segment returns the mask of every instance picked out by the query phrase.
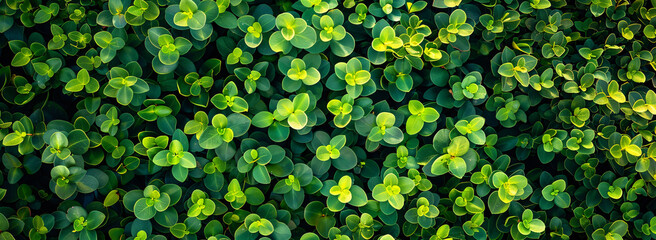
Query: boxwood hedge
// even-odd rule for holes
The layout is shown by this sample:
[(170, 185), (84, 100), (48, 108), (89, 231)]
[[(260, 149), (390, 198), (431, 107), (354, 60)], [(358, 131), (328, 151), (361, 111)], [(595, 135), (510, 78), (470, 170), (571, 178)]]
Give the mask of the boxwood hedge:
[(656, 148), (655, 141), (656, 0), (298, 0), (0, 0), (0, 158), (0, 240), (19, 239), (145, 240), (178, 239), (240, 240), (273, 239), (329, 240), (564, 239), (656, 239)]

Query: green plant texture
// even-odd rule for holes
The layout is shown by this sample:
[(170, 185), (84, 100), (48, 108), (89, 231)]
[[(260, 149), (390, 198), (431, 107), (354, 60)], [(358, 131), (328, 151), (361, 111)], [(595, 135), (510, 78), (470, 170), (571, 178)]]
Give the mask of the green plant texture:
[(655, 0), (127, 0), (0, 0), (0, 240), (28, 239), (95, 240), (380, 240), (591, 239), (595, 240), (656, 239), (656, 9)]

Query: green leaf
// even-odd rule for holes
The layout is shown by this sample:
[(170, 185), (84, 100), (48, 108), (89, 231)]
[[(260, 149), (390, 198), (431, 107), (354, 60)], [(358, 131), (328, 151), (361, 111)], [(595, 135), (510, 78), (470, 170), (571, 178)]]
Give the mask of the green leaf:
[(30, 61), (32, 56), (32, 52), (28, 50), (30, 49), (25, 48), (26, 50), (27, 51), (22, 51), (16, 54), (12, 60), (11, 62), (11, 66), (16, 67), (21, 67), (27, 65)]
[(492, 192), (488, 199), (488, 209), (489, 207), (491, 213), (494, 214), (500, 214), (505, 212), (509, 209), (510, 205), (510, 203), (506, 203), (500, 199), (498, 195), (498, 191), (494, 191), (496, 192)]
[(137, 218), (141, 220), (148, 220), (154, 217), (156, 213), (157, 212), (153, 206), (148, 206), (146, 198), (141, 198), (135, 203), (134, 208), (134, 213)]
[(297, 110), (288, 117), (287, 121), (290, 127), (297, 130), (304, 128), (308, 121), (308, 117), (307, 116), (304, 112)]
[(421, 117), (416, 115), (411, 115), (408, 119), (406, 123), (406, 132), (410, 135), (414, 135), (420, 132), (424, 125), (424, 122), (422, 118), (421, 120)]
[(463, 156), (469, 149), (469, 140), (466, 138), (462, 136), (457, 136), (451, 140), (451, 142), (447, 148), (448, 155), (449, 154), (453, 156)]
[(130, 104), (133, 98), (133, 91), (130, 87), (126, 86), (124, 86), (119, 89), (118, 89), (117, 93), (116, 98), (119, 104), (123, 105), (127, 105)]
[(6, 135), (3, 140), (3, 145), (6, 146), (14, 146), (18, 145), (23, 142), (24, 138), (25, 137), (20, 135), (22, 134), (14, 133), (9, 133), (11, 134)]
[(514, 66), (513, 67), (512, 63), (506, 62), (508, 63), (505, 63), (500, 66), (499, 67), (498, 72), (501, 76), (506, 77), (513, 77), (515, 73), (515, 70), (513, 70)]
[(198, 139), (199, 143), (200, 146), (205, 149), (214, 149), (219, 147), (224, 142), (222, 137), (219, 133), (216, 128), (212, 127), (207, 127), (201, 134)]
[(628, 145), (625, 150), (630, 154), (634, 156), (640, 156), (642, 155), (642, 151), (641, 151), (640, 147), (639, 147), (635, 145)]
[(302, 49), (308, 49), (312, 47), (316, 42), (316, 33), (314, 29), (309, 27), (308, 26), (305, 30), (299, 33), (295, 34), (295, 36), (291, 39), (290, 43), (295, 47)]
[(397, 127), (392, 127), (385, 130), (385, 135), (384, 133), (383, 140), (387, 143), (393, 145), (401, 143), (403, 141), (404, 137), (403, 131), (401, 130)]
[(461, 9), (455, 9), (457, 10), (453, 11), (449, 17), (449, 24), (461, 24), (465, 23), (467, 19), (467, 17), (466, 12)]
[(268, 184), (271, 182), (271, 178), (269, 174), (268, 170), (265, 166), (261, 165), (257, 165), (253, 168), (252, 172), (254, 179), (259, 183), (264, 184)]
[(458, 157), (451, 159), (448, 164), (449, 170), (452, 174), (458, 178), (462, 178), (466, 172), (467, 167), (465, 162), (462, 158)]
[(555, 205), (561, 208), (568, 208), (571, 202), (571, 198), (569, 194), (565, 193), (561, 193), (557, 195), (556, 196), (554, 200)]
[(93, 230), (97, 228), (104, 222), (106, 215), (103, 213), (99, 211), (95, 210), (90, 212), (86, 218), (87, 220), (87, 224), (86, 228), (89, 230)]

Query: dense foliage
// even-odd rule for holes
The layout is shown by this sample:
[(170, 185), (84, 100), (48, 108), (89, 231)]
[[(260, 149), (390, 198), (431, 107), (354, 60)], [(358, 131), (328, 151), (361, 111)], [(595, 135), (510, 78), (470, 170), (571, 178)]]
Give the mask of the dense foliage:
[(21, 239), (143, 240), (150, 239), (322, 240), (573, 239), (656, 239), (656, 120), (656, 56), (656, 0), (346, 0), (0, 0), (0, 240)]

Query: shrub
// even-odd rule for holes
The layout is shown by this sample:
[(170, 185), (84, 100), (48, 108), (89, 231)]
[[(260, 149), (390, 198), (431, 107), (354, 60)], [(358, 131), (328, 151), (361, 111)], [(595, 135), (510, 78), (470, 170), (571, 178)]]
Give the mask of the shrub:
[(261, 0), (0, 0), (0, 222), (0, 240), (53, 238), (90, 240), (229, 239), (374, 240), (519, 239), (656, 239), (656, 166), (655, 123), (656, 105), (656, 1), (572, 0), (375, 0)]

